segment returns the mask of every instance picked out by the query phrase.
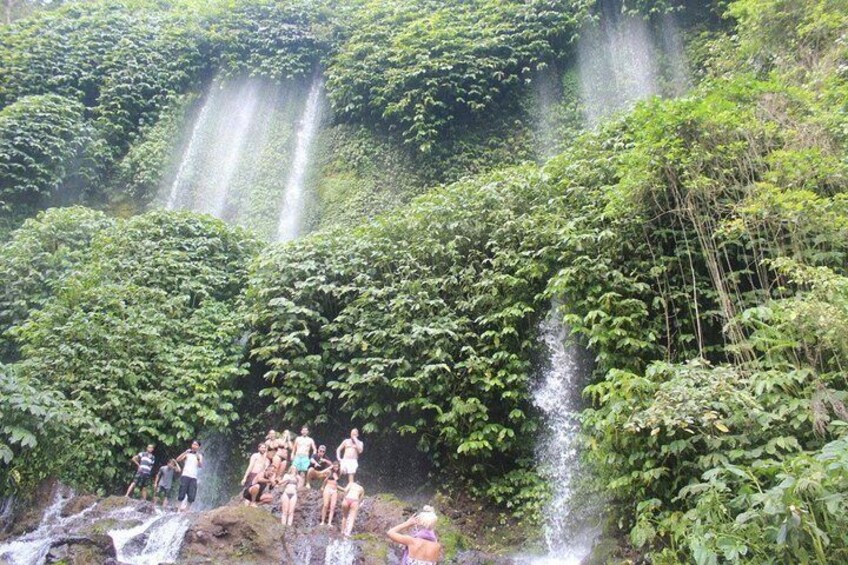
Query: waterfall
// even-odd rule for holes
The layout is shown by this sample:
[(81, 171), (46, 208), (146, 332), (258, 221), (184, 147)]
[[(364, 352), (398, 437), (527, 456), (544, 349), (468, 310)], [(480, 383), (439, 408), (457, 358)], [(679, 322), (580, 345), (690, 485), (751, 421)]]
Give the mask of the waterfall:
[(316, 77), (311, 86), (297, 132), (297, 139), (291, 167), (285, 187), (283, 200), (278, 221), (277, 234), (278, 241), (287, 241), (293, 239), (299, 235), (301, 228), (302, 215), (304, 204), (304, 185), (306, 178), (312, 146), (320, 121), (322, 82), (320, 77)]
[(357, 556), (356, 547), (350, 540), (333, 540), (327, 545), (324, 561), (325, 565), (355, 565)]
[(640, 100), (659, 94), (679, 95), (686, 91), (691, 83), (678, 27), (673, 15), (667, 15), (654, 25), (642, 16), (622, 15), (619, 5), (613, 0), (601, 2), (602, 12), (599, 21), (585, 26), (580, 35), (577, 47), (577, 65), (584, 116), (589, 126), (594, 127), (611, 114), (628, 108)]
[(58, 485), (50, 504), (46, 509), (38, 526), (35, 530), (6, 543), (0, 544), (0, 562), (12, 565), (41, 565), (45, 560), (53, 542), (82, 519), (93, 507), (93, 505), (72, 516), (66, 517), (61, 517), (61, 511), (67, 500), (73, 496), (73, 491)]
[(320, 77), (316, 77), (310, 85), (299, 81), (289, 81), (279, 85), (260, 79), (214, 80), (192, 123), (187, 124), (183, 137), (185, 141), (173, 168), (175, 175), (160, 188), (159, 202), (168, 210), (184, 209), (206, 213), (231, 223), (241, 225), (270, 240), (293, 238), (299, 233), (305, 204), (305, 185), (313, 145), (320, 123), (323, 91)]
[(170, 513), (166, 514), (156, 509), (156, 515), (147, 519), (140, 524), (131, 528), (110, 530), (107, 534), (113, 539), (118, 562), (130, 565), (156, 565), (173, 562), (177, 559), (186, 532), (190, 524), (190, 518), (184, 514)]
[(529, 559), (533, 565), (577, 565), (590, 554), (598, 533), (597, 528), (590, 524), (589, 514), (599, 515), (596, 509), (588, 509), (574, 499), (576, 481), (580, 478), (578, 436), (580, 427), (578, 416), (581, 409), (581, 392), (584, 381), (590, 369), (590, 364), (585, 351), (575, 344), (568, 344), (568, 333), (561, 321), (555, 304), (540, 325), (540, 335), (548, 354), (547, 362), (541, 373), (541, 380), (533, 392), (533, 402), (543, 415), (545, 430), (540, 434), (536, 457), (540, 463), (540, 471), (553, 487), (553, 496), (545, 512), (544, 538), (547, 546), (547, 556)]
[(219, 89), (213, 84), (202, 106), (199, 114), (192, 128), (190, 137), (176, 174), (170, 188), (165, 206), (169, 210), (174, 210), (178, 208), (179, 198), (188, 186), (189, 181), (194, 173), (201, 145), (200, 139), (202, 134), (206, 132), (209, 120), (210, 109), (215, 103), (215, 96)]

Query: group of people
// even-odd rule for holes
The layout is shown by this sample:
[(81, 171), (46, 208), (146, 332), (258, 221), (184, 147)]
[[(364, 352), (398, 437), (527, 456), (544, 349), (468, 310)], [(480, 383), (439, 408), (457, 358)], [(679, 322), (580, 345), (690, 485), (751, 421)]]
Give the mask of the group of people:
[[(365, 449), (357, 428), (352, 429), (348, 438), (341, 442), (335, 451), (336, 461), (328, 459), (326, 445), (317, 445), (310, 436), (308, 427), (304, 425), (296, 438), (287, 430), (278, 435), (276, 431), (270, 430), (250, 458), (241, 483), (244, 504), (253, 506), (272, 503), (274, 489), (282, 489), (280, 498), (281, 521), (284, 526), (291, 527), (300, 489), (311, 489), (314, 482), (321, 481), (322, 503), (320, 525), (332, 526), (340, 493), (342, 497), (340, 530), (346, 537), (351, 535), (359, 508), (365, 494), (364, 488), (356, 480), (360, 456)], [(132, 457), (132, 463), (136, 465), (136, 474), (126, 493), (129, 498), (137, 487), (141, 490), (141, 499), (148, 500), (148, 488), (153, 480), (151, 500), (167, 508), (169, 494), (176, 476), (180, 475), (178, 499), (180, 512), (188, 510), (196, 498), (198, 470), (203, 466), (200, 441), (193, 440), (189, 449), (162, 465), (153, 478), (153, 469), (156, 462), (154, 445), (148, 445), (145, 450)], [(403, 563), (407, 565), (436, 565), (441, 554), (441, 546), (433, 529), (438, 518), (432, 508), (426, 505), (420, 513), (389, 530), (387, 534), (390, 539), (406, 546)], [(344, 486), (339, 483), (345, 475), (347, 480)]]
[[(178, 497), (180, 511), (187, 511), (196, 498), (198, 470), (203, 466), (203, 455), (199, 452), (201, 445), (198, 440), (193, 440), (189, 449), (185, 451), (175, 458), (170, 459), (167, 464), (160, 467), (154, 478), (151, 500), (155, 503), (161, 502), (163, 508), (167, 508), (169, 495), (175, 475), (180, 475)], [(136, 473), (125, 495), (129, 498), (137, 487), (141, 490), (140, 496), (143, 501), (148, 499), (148, 488), (150, 484), (156, 459), (154, 455), (155, 445), (149, 444), (144, 451), (132, 457), (132, 461), (136, 466)]]
[[(327, 458), (327, 448), (323, 445), (318, 446), (310, 436), (308, 426), (303, 426), (299, 436), (295, 437), (287, 430), (278, 435), (275, 430), (270, 430), (264, 441), (258, 444), (257, 452), (251, 455), (242, 480), (244, 504), (249, 505), (266, 504), (273, 501), (273, 489), (281, 488), (281, 520), (284, 526), (291, 526), (298, 499), (298, 492), (300, 488), (311, 489), (314, 481), (321, 481), (322, 503), (320, 525), (332, 526), (339, 495), (343, 496), (341, 506), (341, 532), (347, 536), (351, 534), (361, 501), (364, 497), (364, 488), (355, 481), (360, 456), (365, 448), (357, 428), (352, 429), (349, 437), (342, 442), (335, 451), (336, 461)], [(348, 478), (344, 487), (339, 483), (344, 475)]]

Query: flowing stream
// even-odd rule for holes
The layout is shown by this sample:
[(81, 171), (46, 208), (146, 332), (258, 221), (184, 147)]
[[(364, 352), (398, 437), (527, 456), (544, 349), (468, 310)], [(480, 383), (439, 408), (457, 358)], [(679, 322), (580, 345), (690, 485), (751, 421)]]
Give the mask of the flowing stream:
[(62, 508), (73, 494), (72, 490), (62, 487), (57, 487), (51, 502), (46, 509), (38, 526), (35, 530), (6, 543), (0, 545), (0, 562), (7, 563), (11, 565), (38, 565), (43, 564), (53, 543), (82, 521), (91, 508), (87, 508), (74, 515), (66, 517), (61, 516)]
[[(157, 565), (176, 561), (186, 532), (190, 524), (190, 517), (184, 514), (162, 512), (157, 510), (153, 516), (145, 516), (143, 521), (139, 525), (127, 528), (110, 530), (108, 534), (113, 540), (118, 561), (130, 565)], [(119, 516), (125, 519), (132, 518), (133, 510), (123, 509), (115, 512), (114, 516)]]
[(285, 185), (284, 196), (280, 211), (277, 229), (277, 241), (288, 241), (298, 236), (301, 230), (304, 201), (304, 187), (314, 139), (319, 127), (321, 116), (321, 95), (323, 87), (320, 77), (316, 77), (311, 85), (304, 110), (298, 126), (297, 139), (288, 180)]
[(542, 475), (553, 485), (553, 497), (545, 512), (544, 537), (548, 554), (524, 560), (533, 565), (577, 565), (589, 555), (599, 532), (589, 515), (599, 516), (598, 509), (588, 509), (584, 502), (575, 500), (576, 484), (580, 476), (578, 436), (580, 429), (578, 417), (581, 407), (581, 391), (591, 366), (587, 353), (577, 345), (569, 342), (569, 336), (554, 305), (540, 326), (540, 335), (548, 354), (545, 365), (542, 369), (540, 381), (533, 393), (533, 401), (544, 417), (545, 429), (540, 435), (537, 447), (537, 458)]
[(355, 565), (357, 554), (355, 545), (350, 540), (333, 540), (326, 546), (325, 561), (325, 565)]

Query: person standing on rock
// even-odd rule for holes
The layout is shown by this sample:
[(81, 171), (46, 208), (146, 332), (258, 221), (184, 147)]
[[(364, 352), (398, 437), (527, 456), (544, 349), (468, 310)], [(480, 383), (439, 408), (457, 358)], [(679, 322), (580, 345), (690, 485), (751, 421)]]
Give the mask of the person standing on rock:
[(251, 455), (248, 465), (241, 483), (242, 486), (249, 488), (253, 483), (253, 479), (262, 474), (268, 465), (268, 461), (266, 457), (267, 447), (266, 443), (264, 442), (258, 445), (258, 451)]
[(167, 465), (161, 466), (154, 481), (154, 505), (157, 499), (160, 499), (163, 509), (167, 508), (168, 500), (168, 496), (173, 483), (174, 473), (178, 474), (182, 471), (175, 459), (170, 459)]
[(155, 463), (155, 457), (153, 454), (155, 447), (153, 444), (149, 444), (144, 452), (140, 452), (132, 458), (132, 462), (137, 465), (137, 470), (133, 480), (129, 486), (125, 496), (129, 498), (137, 485), (141, 490), (141, 500), (147, 500), (147, 486), (149, 485), (153, 467)]
[(291, 436), (289, 430), (284, 430), (281, 437), (277, 438), (274, 443), (275, 453), (272, 457), (271, 461), (277, 470), (276, 478), (278, 479), (283, 476), (284, 472), (286, 471), (289, 459), (289, 452), (291, 449)]
[(345, 494), (341, 507), (342, 511), (342, 519), (341, 530), (344, 536), (349, 537), (352, 532), (359, 507), (364, 496), (364, 488), (357, 483), (351, 480), (343, 490)]
[(180, 507), (180, 511), (188, 511), (196, 498), (197, 490), (197, 479), (199, 468), (203, 467), (203, 456), (199, 452), (201, 445), (199, 441), (193, 440), (190, 448), (176, 458), (177, 463), (183, 463), (183, 470), (180, 479), (180, 484), (178, 496), (178, 502), (182, 503)]
[(283, 526), (291, 526), (293, 522), (293, 517), (298, 498), (298, 491), (299, 481), (297, 468), (293, 464), (280, 482), (283, 486), (283, 492), (281, 496), (281, 521)]
[(314, 440), (309, 437), (309, 430), (307, 426), (303, 426), (301, 430), (301, 434), (294, 442), (294, 457), (291, 465), (296, 468), (297, 472), (301, 474), (301, 481), (305, 483), (306, 475), (310, 465), (310, 458), (312, 454), (317, 451)]
[(350, 437), (342, 442), (337, 449), (336, 454), (341, 466), (341, 472), (348, 476), (348, 484), (354, 483), (356, 473), (358, 469), (358, 457), (363, 452), (364, 446), (363, 442), (358, 439), (359, 433), (357, 428), (353, 428), (350, 433)]
[[(437, 517), (432, 507), (425, 505), (420, 513), (387, 531), (388, 536), (392, 541), (406, 545), (401, 563), (403, 565), (436, 565), (441, 557), (442, 547), (433, 529), (437, 521)], [(410, 534), (403, 534), (402, 531), (417, 525), (417, 529)]]
[(326, 525), (331, 526), (333, 521), (339, 488), (338, 482), (340, 478), (340, 463), (337, 461), (332, 463), (329, 474), (324, 480), (322, 487), (322, 495), (323, 501), (321, 515), (320, 525)]

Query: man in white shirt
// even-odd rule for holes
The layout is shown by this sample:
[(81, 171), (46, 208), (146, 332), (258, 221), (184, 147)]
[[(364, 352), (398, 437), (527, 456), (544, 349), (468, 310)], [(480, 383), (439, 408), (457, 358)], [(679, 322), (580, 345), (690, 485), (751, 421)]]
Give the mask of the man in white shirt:
[(178, 502), (181, 502), (180, 511), (187, 511), (195, 500), (197, 491), (197, 482), (198, 470), (203, 464), (203, 457), (199, 450), (201, 445), (199, 441), (195, 440), (191, 443), (191, 448), (177, 457), (176, 462), (182, 464), (183, 470), (180, 479), (180, 484), (178, 498)]

